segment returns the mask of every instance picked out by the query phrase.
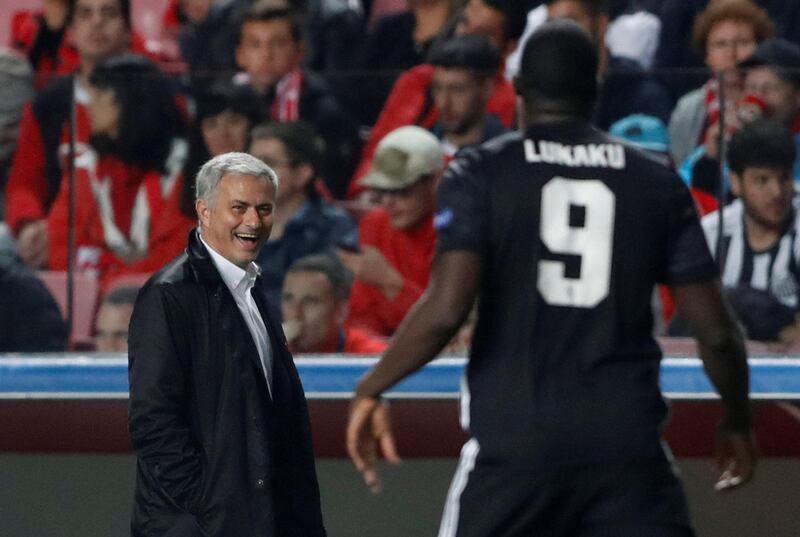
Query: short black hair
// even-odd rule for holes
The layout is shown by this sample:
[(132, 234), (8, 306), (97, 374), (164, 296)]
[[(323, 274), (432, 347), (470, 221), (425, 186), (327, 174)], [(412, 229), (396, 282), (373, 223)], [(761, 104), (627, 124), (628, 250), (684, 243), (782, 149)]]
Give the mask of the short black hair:
[(217, 79), (196, 82), (194, 96), (196, 107), (196, 121), (200, 122), (204, 119), (221, 113), (228, 110), (247, 117), (252, 127), (260, 122), (264, 115), (263, 111), (264, 106), (255, 92), (249, 85), (236, 84), (228, 80)]
[[(132, 29), (132, 15), (131, 11), (130, 0), (117, 0), (120, 7), (121, 13), (126, 26), (128, 29)], [(68, 8), (66, 20), (68, 24), (72, 24), (76, 8), (77, 0), (68, 0)]]
[(306, 187), (306, 194), (310, 197), (315, 197), (317, 193), (315, 181), (321, 169), (325, 147), (325, 143), (315, 130), (312, 124), (302, 120), (287, 122), (280, 122), (274, 121), (256, 126), (250, 133), (251, 142), (255, 140), (273, 138), (278, 140), (283, 144), (290, 164), (294, 166), (309, 164), (313, 171), (313, 175)]
[(597, 47), (586, 30), (573, 21), (565, 18), (546, 22), (539, 27), (528, 40), (523, 51), (519, 75), (515, 81), (517, 91), (523, 98), (527, 109), (564, 113), (569, 113), (587, 118), (591, 117), (598, 90), (597, 73), (599, 60)]
[(330, 282), (334, 296), (338, 300), (345, 300), (349, 299), (352, 282), (352, 275), (340, 260), (336, 256), (329, 254), (317, 254), (302, 257), (293, 262), (287, 271), (287, 275), (291, 273), (302, 272), (316, 272), (324, 274)]
[(527, 14), (538, 2), (531, 0), (484, 0), (489, 7), (501, 12), (504, 16), (504, 28), (505, 38), (511, 40), (518, 40), (524, 32), (527, 22)]
[(789, 170), (793, 168), (797, 152), (793, 133), (787, 127), (776, 121), (761, 118), (747, 124), (733, 136), (728, 145), (727, 156), (728, 162), (732, 171), (739, 175), (743, 174), (746, 169), (752, 167), (778, 168), (784, 170)]
[(466, 69), (471, 71), (480, 78), (493, 77), (499, 68), (501, 61), (499, 53), (489, 40), (480, 35), (468, 34), (450, 38), (432, 50), (428, 59), (429, 63), (437, 67)]
[(253, 3), (243, 16), (239, 28), (239, 34), (237, 42), (241, 43), (244, 25), (248, 23), (267, 22), (274, 20), (286, 20), (289, 24), (291, 35), (296, 42), (303, 42), (303, 24), (299, 15), (287, 5), (277, 4), (271, 0), (260, 0)]
[(119, 138), (113, 140), (106, 135), (92, 136), (91, 145), (101, 154), (115, 154), (128, 163), (164, 171), (165, 162), (172, 149), (172, 142), (177, 137), (186, 137), (186, 123), (184, 113), (179, 107), (177, 101), (178, 88), (175, 82), (160, 71), (155, 63), (144, 57), (132, 54), (124, 54), (105, 60), (96, 66), (89, 78), (92, 87), (103, 90), (112, 90), (120, 110), (119, 123)]

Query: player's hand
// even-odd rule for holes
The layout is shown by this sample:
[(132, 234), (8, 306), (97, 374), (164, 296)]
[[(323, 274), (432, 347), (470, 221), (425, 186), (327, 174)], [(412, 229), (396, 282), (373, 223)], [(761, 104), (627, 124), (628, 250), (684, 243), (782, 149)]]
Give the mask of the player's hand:
[(378, 477), (376, 466), (378, 455), (378, 447), (387, 461), (393, 464), (398, 464), (400, 459), (396, 449), (391, 428), (388, 405), (380, 399), (362, 396), (356, 396), (351, 403), (346, 435), (347, 450), (349, 455), (371, 492), (378, 493), (381, 489), (381, 483)]
[(745, 484), (752, 478), (756, 463), (756, 454), (755, 443), (751, 431), (744, 431), (732, 430), (721, 425), (717, 430), (715, 451), (716, 463), (720, 476), (714, 488), (719, 492), (728, 491)]

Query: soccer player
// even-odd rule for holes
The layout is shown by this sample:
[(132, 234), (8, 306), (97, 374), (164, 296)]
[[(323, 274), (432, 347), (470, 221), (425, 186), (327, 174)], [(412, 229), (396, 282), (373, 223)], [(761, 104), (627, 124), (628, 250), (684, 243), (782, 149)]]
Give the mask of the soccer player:
[(571, 21), (547, 22), (525, 45), (517, 88), (524, 102), (525, 132), (506, 135), (476, 149), (465, 150), (450, 166), (439, 192), (437, 251), (428, 288), (399, 329), (384, 356), (357, 384), (347, 431), (348, 451), (370, 487), (380, 487), (375, 466), (379, 446), (390, 462), (398, 459), (382, 392), (435, 357), (465, 319), (476, 296), (481, 300), (462, 401), (462, 422), (469, 435), (449, 493), (439, 535), (464, 537), (541, 535), (577, 537), (692, 537), (685, 498), (659, 435), (667, 410), (658, 386), (660, 350), (651, 335), (650, 298), (655, 282), (669, 283), (680, 310), (694, 330), (707, 372), (721, 395), (724, 412), (716, 437), (716, 454), (721, 473), (717, 489), (730, 489), (750, 480), (755, 462), (748, 397), (748, 369), (742, 339), (722, 300), (715, 264), (708, 251), (689, 191), (671, 171), (632, 148), (589, 126), (596, 95), (597, 51), (587, 33)]

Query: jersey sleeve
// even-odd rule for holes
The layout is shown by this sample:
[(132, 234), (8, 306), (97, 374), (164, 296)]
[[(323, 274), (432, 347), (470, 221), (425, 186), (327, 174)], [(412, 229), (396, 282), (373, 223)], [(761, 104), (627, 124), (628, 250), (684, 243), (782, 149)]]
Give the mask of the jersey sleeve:
[(452, 250), (467, 250), (482, 254), (486, 253), (488, 244), (488, 235), (489, 209), (485, 178), (480, 165), (480, 154), (473, 150), (464, 150), (451, 162), (443, 177), (438, 193), (437, 212), (434, 219), (434, 225), (437, 235), (436, 253), (440, 254)]
[(662, 274), (661, 282), (671, 285), (685, 284), (708, 280), (718, 275), (719, 270), (710, 253), (703, 230), (700, 224), (696, 208), (688, 188), (676, 178), (671, 184), (669, 210), (668, 214), (667, 249), (666, 263)]

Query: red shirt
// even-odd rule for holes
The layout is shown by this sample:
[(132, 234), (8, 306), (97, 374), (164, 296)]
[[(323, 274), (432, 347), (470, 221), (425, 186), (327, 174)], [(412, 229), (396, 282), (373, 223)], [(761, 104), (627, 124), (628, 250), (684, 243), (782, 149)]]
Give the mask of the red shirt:
[[(334, 353), (357, 354), (377, 354), (381, 353), (388, 347), (388, 343), (385, 339), (371, 334), (366, 331), (356, 327), (345, 327), (338, 333), (336, 337), (323, 343), (319, 348), (302, 352), (315, 353)], [(300, 354), (300, 352), (290, 346), (292, 352)]]
[[(438, 110), (431, 101), (430, 92), (435, 67), (426, 63), (407, 70), (399, 77), (390, 94), (362, 152), (362, 156), (348, 190), (348, 199), (357, 196), (363, 189), (360, 184), (361, 177), (367, 173), (370, 168), (377, 145), (386, 134), (402, 126), (409, 125), (416, 125), (429, 129), (439, 120)], [(516, 95), (512, 85), (503, 76), (501, 67), (495, 78), (495, 88), (487, 104), (487, 111), (498, 116), (506, 128), (510, 127), (515, 123), (516, 105)]]
[(422, 294), (429, 280), (431, 264), (434, 255), (436, 236), (433, 226), (433, 214), (413, 229), (407, 230), (397, 230), (391, 227), (388, 213), (382, 208), (370, 212), (362, 218), (359, 227), (360, 242), (362, 246), (374, 246), (385, 256), (387, 260), (404, 277), (404, 286), (393, 300), (386, 297), (380, 289), (356, 280), (352, 289), (348, 325), (361, 327), (381, 336), (391, 336), (412, 306)]

